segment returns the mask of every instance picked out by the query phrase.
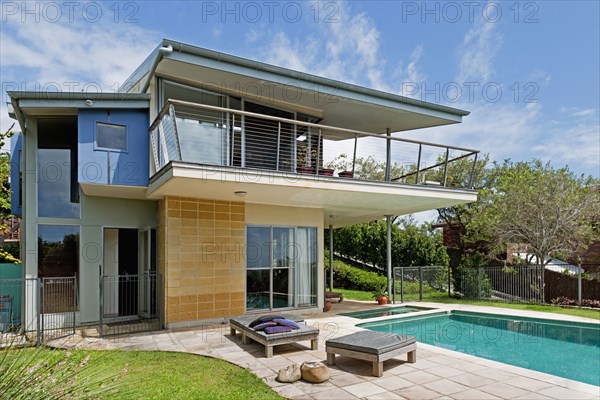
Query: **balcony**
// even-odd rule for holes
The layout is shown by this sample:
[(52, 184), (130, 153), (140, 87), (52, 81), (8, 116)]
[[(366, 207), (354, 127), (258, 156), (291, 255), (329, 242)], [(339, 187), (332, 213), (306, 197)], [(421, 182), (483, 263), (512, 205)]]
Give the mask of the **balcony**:
[[(327, 126), (285, 118), (175, 100), (169, 100), (150, 127), (152, 160), (156, 172), (172, 161), (218, 166), (233, 167), (290, 173), (297, 173), (364, 180), (393, 182), (405, 184), (428, 184), (442, 187), (471, 188), (474, 168), (464, 168), (467, 163), (474, 167), (479, 152), (475, 150)], [(459, 161), (462, 165), (460, 177), (454, 174), (448, 180), (448, 173)]]
[[(259, 184), (265, 185), (262, 194), (245, 200), (260, 203), (321, 207), (333, 215), (356, 212), (351, 222), (356, 222), (360, 212), (375, 216), (385, 211), (397, 215), (476, 200), (476, 193), (471, 190), (478, 151), (470, 149), (412, 140), (319, 124), (304, 117), (306, 121), (170, 99), (150, 126), (151, 157), (154, 171), (149, 188), (149, 198), (159, 198), (165, 195), (200, 196), (208, 194), (225, 199), (234, 192), (248, 192)], [(212, 186), (205, 185), (200, 190), (198, 184), (214, 182)], [(267, 191), (268, 185), (279, 188), (275, 191)], [(179, 184), (172, 184), (173, 179), (178, 179)], [(402, 196), (406, 197), (406, 203), (401, 202)]]

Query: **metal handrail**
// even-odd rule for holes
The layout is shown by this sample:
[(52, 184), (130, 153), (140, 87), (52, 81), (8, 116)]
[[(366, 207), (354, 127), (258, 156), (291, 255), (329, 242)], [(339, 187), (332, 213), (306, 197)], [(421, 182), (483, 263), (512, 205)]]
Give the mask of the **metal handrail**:
[(183, 106), (187, 107), (235, 114), (269, 120), (309, 127), (329, 131), (331, 130), (350, 134), (349, 139), (355, 135), (366, 137), (375, 137), (379, 139), (396, 141), (414, 144), (419, 144), (423, 145), (455, 150), (464, 151), (475, 153), (479, 153), (479, 150), (454, 146), (450, 146), (442, 144), (415, 140), (390, 136), (345, 128), (331, 126), (301, 121), (279, 117), (245, 111), (184, 101), (181, 100), (169, 99), (156, 117), (150, 127), (150, 131), (154, 130), (161, 119), (169, 110), (170, 104)]
[[(355, 170), (358, 142), (359, 138), (364, 139), (369, 143), (369, 138), (386, 141), (386, 168), (385, 181), (394, 182), (415, 175), (415, 184), (419, 183), (420, 174), (439, 167), (443, 168), (443, 179), (440, 183), (443, 187), (447, 186), (448, 165), (455, 161), (476, 155), (467, 186), (471, 188), (477, 160), (478, 150), (396, 137), (368, 132), (319, 124), (246, 111), (179, 100), (168, 99), (150, 126), (152, 149), (157, 170), (161, 168), (170, 160), (193, 161), (193, 159), (183, 160), (179, 135), (178, 118), (187, 119), (210, 123), (219, 128), (231, 127), (227, 147), (230, 151), (220, 147), (214, 149), (221, 152), (232, 152), (223, 156), (234, 165), (236, 133), (241, 132), (240, 141), (239, 160), (241, 168), (254, 168), (280, 171), (284, 162), (283, 169), (295, 171), (297, 166), (304, 166), (313, 170), (315, 175), (320, 175), (323, 161), (324, 139), (335, 142), (354, 139), (354, 150), (352, 160), (352, 174)], [(418, 158), (415, 170), (408, 172), (401, 171), (402, 175), (397, 177), (391, 176), (391, 147), (393, 143), (413, 146), (418, 145)], [(309, 132), (314, 129), (316, 144), (308, 140), (305, 157), (295, 143), (290, 147), (289, 143), (284, 146), (284, 131), (288, 142), (290, 134), (298, 140), (297, 132)], [(444, 150), (444, 160), (427, 167), (421, 167), (422, 153), (425, 146)], [(225, 165), (211, 158), (196, 162)], [(253, 133), (251, 144), (245, 139), (244, 131)], [(276, 148), (272, 148), (273, 156), (269, 157), (269, 143), (276, 143)], [(252, 154), (252, 165), (247, 164), (247, 154)], [(236, 114), (241, 125), (236, 131)], [(414, 160), (408, 160), (410, 165), (415, 166)], [(451, 151), (464, 153), (450, 155)], [(223, 115), (227, 115), (225, 123)], [(311, 151), (311, 142), (314, 147)]]

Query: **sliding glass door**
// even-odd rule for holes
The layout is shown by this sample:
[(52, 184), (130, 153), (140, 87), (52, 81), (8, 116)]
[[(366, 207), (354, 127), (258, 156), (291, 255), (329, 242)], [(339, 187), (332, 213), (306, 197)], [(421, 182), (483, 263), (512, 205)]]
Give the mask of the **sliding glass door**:
[(289, 227), (247, 226), (246, 256), (247, 274), (247, 311), (307, 307), (316, 306), (317, 276), (317, 233), (316, 228), (304, 227)]

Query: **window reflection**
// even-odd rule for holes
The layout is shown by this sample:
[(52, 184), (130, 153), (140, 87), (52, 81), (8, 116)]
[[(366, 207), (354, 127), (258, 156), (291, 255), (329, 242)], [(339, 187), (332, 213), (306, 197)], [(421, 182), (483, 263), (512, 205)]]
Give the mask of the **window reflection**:
[(78, 273), (79, 257), (79, 227), (71, 226), (60, 226), (38, 225), (38, 273), (39, 277), (73, 277)]
[(258, 309), (270, 309), (317, 306), (317, 265), (318, 261), (317, 240), (317, 229), (313, 227), (271, 227), (249, 226), (247, 230), (247, 247), (246, 252), (247, 274), (247, 310)]
[(71, 158), (71, 150), (67, 149), (38, 149), (37, 153), (39, 169), (38, 174), (38, 216), (43, 217), (66, 218), (79, 218), (80, 207), (78, 203), (72, 202), (72, 184), (71, 173), (72, 169)]

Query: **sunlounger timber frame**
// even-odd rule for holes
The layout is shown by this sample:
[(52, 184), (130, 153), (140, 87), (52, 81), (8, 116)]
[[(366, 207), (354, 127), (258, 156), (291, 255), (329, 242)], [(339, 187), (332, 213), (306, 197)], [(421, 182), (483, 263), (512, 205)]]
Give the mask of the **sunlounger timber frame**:
[(242, 344), (248, 344), (249, 338), (261, 344), (265, 347), (265, 357), (269, 358), (273, 356), (273, 346), (294, 343), (305, 340), (311, 340), (311, 350), (318, 350), (318, 343), (319, 329), (307, 326), (302, 319), (295, 316), (291, 316), (287, 315), (286, 318), (298, 323), (301, 329), (296, 329), (289, 332), (271, 334), (267, 334), (262, 331), (256, 331), (248, 326), (257, 316), (247, 316), (229, 319), (231, 336), (236, 336), (236, 331), (240, 332), (242, 336)]

